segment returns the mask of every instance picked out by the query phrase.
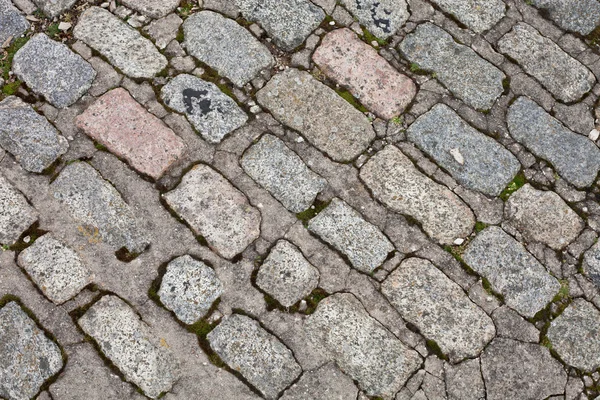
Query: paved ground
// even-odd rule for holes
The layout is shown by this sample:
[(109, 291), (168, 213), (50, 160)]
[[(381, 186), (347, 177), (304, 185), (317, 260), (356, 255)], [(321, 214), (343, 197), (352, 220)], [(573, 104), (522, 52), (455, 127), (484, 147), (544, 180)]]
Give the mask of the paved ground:
[(557, 400), (596, 399), (600, 394), (600, 221), (600, 123), (600, 1), (594, 0), (207, 0), (196, 2), (173, 0), (0, 0), (0, 398), (7, 400), (239, 399), (416, 400)]

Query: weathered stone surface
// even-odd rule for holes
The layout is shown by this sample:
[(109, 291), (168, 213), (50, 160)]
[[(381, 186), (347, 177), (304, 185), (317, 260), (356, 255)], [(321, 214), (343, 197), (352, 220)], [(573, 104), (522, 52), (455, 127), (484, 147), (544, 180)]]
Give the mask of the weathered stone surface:
[(415, 325), (426, 338), (435, 341), (444, 353), (448, 355), (451, 362), (456, 363), (465, 358), (476, 357), (495, 336), (495, 327), (490, 317), (470, 300), (462, 289), (429, 261), (417, 258), (409, 258), (401, 263), (388, 277), (382, 284), (381, 291), (402, 316), (407, 321)]
[(466, 360), (461, 363), (456, 365), (452, 365), (448, 363), (444, 363), (444, 370), (446, 385), (446, 389), (449, 400), (476, 400), (485, 399), (485, 386), (482, 378), (479, 359)]
[(77, 0), (32, 0), (48, 17), (53, 18), (58, 16), (69, 9), (75, 4)]
[(155, 334), (147, 324), (143, 322), (133, 309), (121, 299), (113, 295), (105, 295), (90, 308), (86, 312), (77, 322), (83, 331), (94, 339), (103, 353), (121, 372), (127, 380), (135, 384), (149, 397), (155, 399), (162, 393), (170, 390), (180, 374), (178, 363), (174, 356)]
[(0, 147), (11, 153), (23, 168), (31, 172), (40, 173), (53, 164), (57, 159), (68, 150), (68, 142), (44, 117), (39, 114), (29, 105), (17, 97), (9, 96), (0, 103)]
[(272, 135), (266, 133), (261, 139), (244, 153), (241, 160), (241, 165), (246, 173), (267, 190), (289, 210), (295, 213), (303, 212), (312, 205), (318, 193), (326, 187), (327, 181), (309, 169), (299, 156), (286, 146), (284, 142)]
[(553, 192), (536, 190), (531, 185), (526, 184), (510, 196), (505, 206), (505, 223), (521, 232), (525, 240), (541, 242), (556, 250), (562, 249), (577, 238), (584, 226), (584, 221), (564, 202), (560, 196)]
[(156, 46), (160, 49), (165, 49), (170, 42), (176, 39), (181, 25), (183, 21), (177, 14), (173, 13), (152, 22), (143, 28), (143, 31), (149, 35), (154, 41)]
[(0, 0), (0, 43), (4, 44), (10, 37), (17, 38), (28, 30), (30, 25), (26, 19), (12, 3), (11, 0)]
[(497, 331), (497, 336), (518, 340), (524, 342), (539, 343), (540, 332), (536, 329), (534, 325), (530, 323), (513, 310), (506, 306), (502, 306), (495, 310), (492, 315)]
[(346, 375), (333, 363), (329, 363), (320, 368), (312, 371), (305, 372), (297, 383), (288, 389), (280, 399), (285, 400), (324, 399), (331, 400), (340, 400), (355, 399), (359, 391), (351, 379)]
[(287, 126), (298, 131), (312, 144), (336, 161), (350, 161), (366, 150), (370, 143), (375, 137), (375, 133), (366, 116), (356, 109), (331, 89), (318, 81), (306, 72), (291, 68), (275, 76), (257, 94), (257, 101), (272, 113), (274, 117)]
[(168, 264), (166, 272), (162, 279), (161, 285), (158, 293), (161, 303), (167, 308), (175, 313), (178, 319), (187, 324), (192, 324), (206, 315), (213, 303), (223, 292), (223, 286), (212, 268), (188, 255), (184, 255), (175, 259)]
[(359, 387), (369, 396), (378, 396), (387, 400), (392, 398), (399, 391), (409, 378), (421, 366), (422, 360), (418, 353), (408, 348), (378, 322), (369, 315), (358, 299), (350, 293), (333, 294), (320, 302), (315, 313), (308, 318), (305, 324), (305, 331), (345, 373), (358, 382)]
[(437, 5), (446, 12), (451, 14), (461, 22), (472, 30), (477, 33), (481, 33), (490, 29), (500, 21), (504, 17), (506, 6), (501, 0), (431, 0)]
[(167, 66), (167, 59), (159, 52), (152, 42), (108, 11), (99, 7), (94, 6), (85, 11), (80, 17), (74, 31), (74, 36), (107, 58), (110, 63), (127, 75), (133, 78), (151, 78)]
[(547, 334), (548, 338), (552, 344), (552, 348), (556, 351), (563, 361), (572, 366), (586, 372), (592, 372), (600, 367), (600, 311), (591, 303), (583, 299), (575, 299), (563, 312), (562, 314), (553, 320)]
[(531, 4), (545, 12), (547, 16), (564, 29), (575, 32), (585, 36), (591, 33), (600, 23), (600, 4), (595, 0), (532, 0)]
[(76, 119), (77, 127), (82, 130), (93, 139), (103, 145), (111, 152), (127, 161), (134, 169), (155, 179), (159, 179), (169, 166), (182, 156), (185, 148), (184, 142), (158, 118), (151, 114), (142, 106), (123, 88), (117, 88), (103, 95)]
[(50, 235), (46, 234), (34, 242), (34, 244), (24, 250), (19, 254), (18, 263), (27, 273), (47, 298), (56, 304), (61, 304), (75, 296), (87, 285), (91, 282), (92, 276), (80, 257), (76, 252)]
[(445, 104), (437, 104), (428, 112), (418, 118), (407, 130), (407, 138), (430, 156), (440, 165), (448, 171), (460, 183), (470, 189), (477, 190), (489, 196), (498, 196), (520, 170), (521, 164), (510, 152), (493, 139), (473, 128), (454, 111)]
[(125, 203), (118, 191), (109, 183), (103, 179), (95, 169), (85, 162), (77, 162), (66, 166), (51, 186), (51, 192), (55, 198), (64, 204), (74, 219), (82, 224), (78, 229), (83, 233), (104, 241), (118, 250), (124, 247), (132, 253), (141, 253), (149, 243), (146, 235), (139, 227), (132, 210), (129, 205)]
[(274, 64), (274, 60), (268, 49), (235, 21), (224, 17), (217, 13), (210, 11), (201, 11), (190, 16), (183, 24), (184, 34), (184, 43), (189, 54), (213, 68), (220, 74), (231, 80), (233, 84), (240, 87), (246, 84), (262, 70), (270, 67)]
[(463, 238), (470, 234), (475, 224), (475, 218), (471, 210), (453, 193), (445, 187), (438, 184), (417, 170), (413, 163), (396, 147), (389, 145), (375, 155), (361, 168), (360, 176), (376, 198), (394, 211), (412, 216), (422, 224), (424, 230), (433, 238), (443, 244), (451, 244), (458, 238)]
[(191, 75), (181, 74), (176, 77), (161, 89), (161, 96), (166, 105), (179, 112), (184, 114), (204, 139), (211, 143), (220, 143), (226, 135), (245, 124), (248, 118), (246, 114), (233, 99), (226, 95), (214, 84)]
[(309, 221), (308, 229), (341, 252), (348, 258), (353, 267), (362, 272), (370, 273), (382, 264), (394, 247), (384, 234), (374, 225), (364, 220), (360, 214), (346, 203), (338, 198), (334, 198), (328, 206), (315, 217)]
[(511, 136), (526, 147), (537, 156), (550, 162), (561, 176), (575, 186), (581, 188), (591, 185), (595, 180), (600, 167), (600, 151), (594, 143), (585, 137), (572, 132), (549, 114), (535, 102), (525, 97), (519, 97), (510, 107), (507, 114), (507, 123)]
[(582, 265), (584, 274), (600, 289), (600, 242), (598, 242), (593, 246), (589, 250), (585, 252)]
[(545, 268), (517, 241), (498, 227), (491, 226), (480, 232), (469, 244), (463, 256), (464, 261), (475, 271), (489, 280), (493, 289), (504, 296), (506, 304), (521, 314), (526, 317), (532, 317), (549, 303), (560, 288), (559, 282), (547, 272)]
[(164, 199), (175, 212), (187, 222), (195, 233), (204, 237), (211, 249), (226, 258), (230, 259), (240, 253), (251, 243), (259, 237), (261, 216), (259, 211), (250, 205), (246, 196), (234, 187), (222, 176), (211, 168), (205, 165), (196, 165), (185, 175), (177, 188), (163, 195)]
[(425, 23), (420, 25), (401, 42), (399, 49), (403, 55), (412, 63), (418, 64), (419, 68), (435, 72), (438, 80), (455, 95), (469, 105), (476, 109), (486, 110), (491, 108), (497, 99), (504, 91), (503, 86), (504, 73), (487, 61), (482, 58), (469, 47), (456, 43), (450, 34), (432, 23)]
[(132, 9), (152, 18), (156, 19), (161, 18), (174, 11), (179, 4), (181, 0), (122, 0), (122, 4)]
[(543, 36), (534, 28), (524, 23), (519, 23), (513, 27), (512, 31), (508, 33), (499, 40), (498, 47), (501, 52), (516, 60), (528, 74), (536, 79), (557, 98), (564, 102), (573, 102), (579, 100), (583, 95), (591, 90), (596, 80), (593, 74), (586, 67), (563, 51), (559, 46), (550, 39)]
[(360, 24), (365, 26), (368, 31), (380, 39), (386, 39), (395, 34), (398, 30), (406, 21), (410, 15), (408, 11), (406, 1), (404, 0), (342, 0), (341, 2), (353, 15), (358, 20)]
[(239, 372), (268, 399), (276, 399), (281, 391), (288, 387), (303, 371), (296, 361), (291, 351), (274, 336), (266, 331), (255, 321), (245, 316), (235, 314), (227, 318), (208, 334), (207, 338), (211, 347), (223, 360), (231, 368)]
[(67, 107), (74, 103), (87, 92), (96, 76), (96, 72), (89, 63), (80, 56), (69, 49), (66, 45), (51, 39), (42, 32), (34, 36), (16, 53), (13, 60), (12, 69), (18, 78), (26, 83), (35, 93), (43, 95), (51, 104), (57, 107)]
[(349, 29), (344, 28), (329, 32), (313, 55), (313, 60), (326, 75), (337, 83), (348, 88), (353, 95), (368, 109), (384, 119), (390, 119), (401, 114), (410, 103), (416, 94), (416, 87), (411, 79), (400, 73), (378, 54), (376, 50), (359, 39), (355, 33)]
[(537, 344), (524, 343), (508, 339), (497, 338), (486, 348), (481, 357), (481, 366), (487, 392), (487, 400), (503, 400), (507, 399), (522, 400), (543, 400), (552, 395), (563, 394), (567, 379), (567, 375), (561, 364), (551, 356), (548, 349)]
[(301, 45), (306, 39), (321, 23), (325, 17), (324, 11), (307, 0), (232, 0), (238, 6), (242, 14), (247, 20), (259, 23), (273, 39), (276, 45), (286, 51), (290, 51)]
[(38, 218), (38, 212), (28, 204), (27, 200), (5, 177), (0, 174), (0, 245), (13, 245), (19, 238)]

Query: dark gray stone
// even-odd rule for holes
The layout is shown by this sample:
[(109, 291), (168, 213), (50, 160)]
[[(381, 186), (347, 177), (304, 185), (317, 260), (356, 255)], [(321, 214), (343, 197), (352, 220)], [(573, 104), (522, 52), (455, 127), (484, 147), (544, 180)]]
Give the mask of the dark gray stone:
[(532, 5), (542, 10), (556, 23), (565, 30), (576, 32), (584, 36), (590, 34), (600, 23), (600, 3), (595, 0), (531, 0)]
[(38, 213), (34, 208), (30, 206), (23, 194), (16, 189), (5, 177), (0, 174), (0, 245), (13, 245), (19, 238), (38, 218)]
[(451, 14), (476, 33), (481, 33), (487, 31), (493, 27), (504, 17), (506, 6), (501, 0), (431, 0), (437, 5), (446, 12)]
[(11, 0), (0, 0), (0, 44), (4, 44), (10, 37), (15, 38), (20, 36), (28, 30), (30, 25), (26, 19), (12, 3)]
[(402, 25), (406, 22), (410, 15), (405, 0), (342, 0), (341, 2), (368, 31), (380, 39), (386, 39), (395, 34)]
[(48, 17), (53, 18), (58, 16), (69, 9), (75, 4), (77, 0), (32, 0)]
[(584, 274), (600, 289), (600, 242), (598, 242), (593, 246), (589, 250), (585, 252), (582, 265)]

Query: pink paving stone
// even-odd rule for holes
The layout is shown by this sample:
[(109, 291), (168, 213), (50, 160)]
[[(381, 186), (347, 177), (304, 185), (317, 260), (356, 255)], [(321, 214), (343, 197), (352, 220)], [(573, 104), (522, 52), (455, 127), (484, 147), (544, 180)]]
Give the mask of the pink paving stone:
[(126, 160), (134, 169), (155, 179), (159, 178), (167, 170), (170, 165), (182, 155), (185, 145), (181, 139), (159, 119), (150, 113), (138, 103), (133, 98), (125, 89), (117, 88), (105, 94), (96, 100), (84, 113), (77, 117), (76, 124), (78, 128), (83, 130), (86, 134), (116, 155)]
[(327, 34), (313, 56), (313, 60), (326, 75), (337, 83), (345, 87), (368, 109), (380, 117), (386, 119), (390, 119), (402, 113), (416, 95), (416, 87), (412, 80), (395, 69), (370, 46), (360, 40), (353, 31), (343, 28), (331, 32)]

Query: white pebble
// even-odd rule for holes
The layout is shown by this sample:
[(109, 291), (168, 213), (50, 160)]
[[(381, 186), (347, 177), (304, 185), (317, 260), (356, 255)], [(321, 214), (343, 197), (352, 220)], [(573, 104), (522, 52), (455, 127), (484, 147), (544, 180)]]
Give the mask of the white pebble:
[(455, 239), (453, 243), (456, 245), (460, 245), (464, 243), (464, 239), (460, 238), (456, 238), (458, 239)]
[(600, 137), (600, 131), (596, 130), (598, 129), (593, 129), (589, 134), (589, 136), (588, 136), (590, 140), (595, 141)]

